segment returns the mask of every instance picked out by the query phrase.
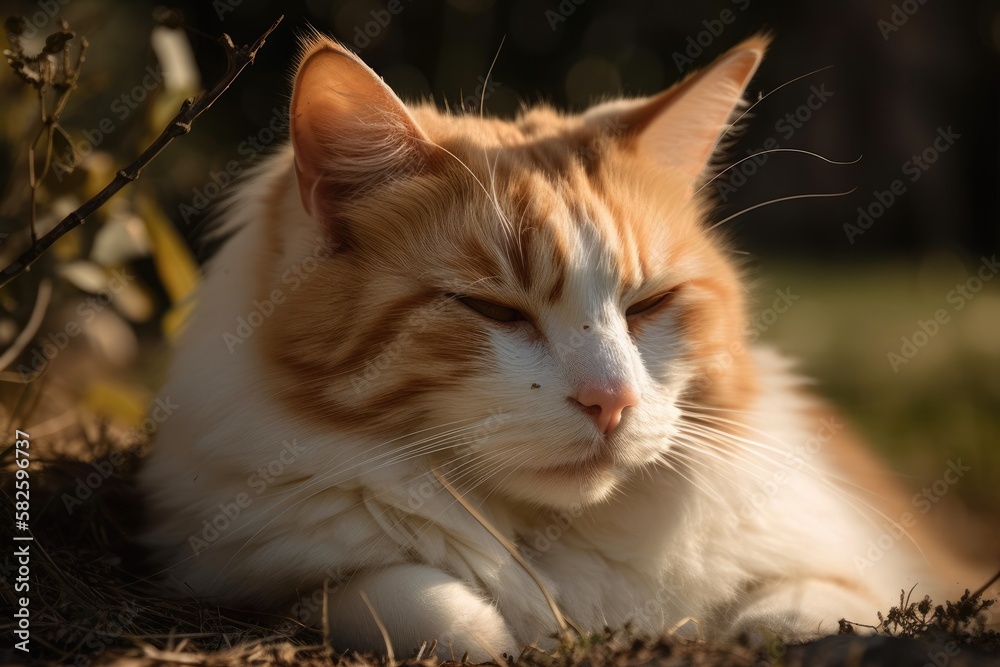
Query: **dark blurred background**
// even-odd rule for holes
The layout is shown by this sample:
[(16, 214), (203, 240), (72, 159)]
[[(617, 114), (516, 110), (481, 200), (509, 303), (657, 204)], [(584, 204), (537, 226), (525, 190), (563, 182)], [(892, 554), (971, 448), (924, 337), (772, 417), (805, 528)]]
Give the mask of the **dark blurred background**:
[[(739, 164), (711, 184), (719, 220), (776, 197), (855, 191), (842, 197), (788, 201), (762, 206), (726, 223), (755, 278), (754, 312), (763, 317), (757, 331), (789, 352), (902, 471), (918, 481), (936, 479), (948, 460), (960, 455), (976, 469), (958, 494), (972, 505), (1000, 512), (993, 481), (1000, 468), (1000, 280), (989, 282), (960, 310), (948, 301), (954, 287), (965, 284), (1000, 247), (1000, 103), (1000, 0), (897, 0), (783, 3), (742, 0), (678, 3), (649, 0), (346, 0), (208, 0), (180, 5), (193, 58), (177, 40), (157, 46), (153, 34), (158, 5), (144, 0), (6, 0), (2, 14), (23, 13), (41, 38), (56, 28), (55, 10), (91, 41), (86, 66), (62, 123), (77, 141), (107, 116), (116, 126), (74, 173), (48, 185), (42, 204), (53, 215), (70, 210), (158, 133), (184, 96), (214, 81), (226, 68), (222, 52), (210, 37), (226, 31), (238, 43), (250, 43), (281, 13), (286, 18), (248, 69), (212, 109), (104, 211), (39, 265), (42, 274), (61, 262), (85, 258), (104, 267), (127, 260), (139, 273), (146, 311), (114, 302), (135, 338), (136, 353), (118, 370), (153, 392), (163, 366), (137, 372), (172, 335), (168, 319), (195, 278), (172, 275), (189, 261), (176, 246), (166, 253), (162, 242), (176, 230), (202, 261), (210, 251), (200, 241), (228, 161), (247, 169), (279, 143), (268, 127), (283, 123), (298, 36), (312, 26), (351, 45), (403, 98), (477, 110), (485, 91), (485, 113), (507, 117), (540, 100), (574, 111), (607, 97), (656, 93), (759, 30), (774, 35), (773, 47), (750, 88), (751, 99), (775, 91), (754, 107), (744, 132), (721, 160), (724, 166), (764, 148), (793, 148), (852, 165), (832, 164), (804, 153), (775, 153)], [(26, 137), (37, 130), (37, 100), (7, 69), (0, 74), (0, 233), (12, 234), (2, 255), (25, 240)], [(32, 304), (37, 272), (6, 290), (0, 336), (9, 340)], [(111, 223), (154, 240), (128, 260), (98, 247), (94, 229)], [(121, 100), (164, 57), (176, 74), (121, 118)], [(950, 321), (902, 365), (890, 360), (941, 307)], [(791, 290), (798, 298), (786, 313), (767, 319), (777, 289)], [(108, 410), (107, 396), (93, 404)], [(76, 275), (74, 290), (87, 287)]]
[[(732, 224), (744, 248), (757, 252), (858, 262), (873, 256), (950, 252), (971, 257), (996, 249), (1000, 236), (998, 194), (1000, 91), (1000, 0), (765, 3), (753, 0), (672, 3), (649, 0), (604, 1), (598, 0), (397, 0), (398, 14), (390, 13), (384, 0), (319, 1), (208, 0), (178, 5), (189, 25), (213, 35), (226, 31), (238, 42), (250, 41), (281, 12), (287, 17), (254, 64), (187, 141), (189, 149), (164, 156), (156, 168), (163, 196), (183, 202), (211, 169), (237, 157), (235, 146), (267, 125), (273, 109), (286, 103), (297, 34), (311, 25), (351, 45), (405, 99), (433, 98), (438, 104), (478, 106), (482, 84), (496, 56), (486, 101), (487, 113), (510, 117), (523, 105), (542, 100), (573, 110), (614, 94), (645, 95), (657, 92), (755, 32), (766, 30), (775, 36), (771, 51), (750, 92), (764, 94), (810, 71), (828, 68), (780, 89), (756, 107), (745, 134), (728, 155), (739, 158), (768, 144), (808, 150), (841, 162), (863, 157), (857, 165), (835, 166), (802, 154), (771, 154), (757, 170), (749, 164), (716, 181), (721, 217), (771, 198), (810, 193), (857, 191), (838, 200), (785, 202), (744, 215)], [(156, 62), (142, 37), (152, 30), (154, 2), (63, 0), (59, 10), (93, 43), (77, 103), (66, 122), (85, 121), (92, 108), (79, 102), (87, 96), (96, 108), (108, 108), (130, 76), (138, 83), (144, 64)], [(899, 177), (908, 189), (864, 234), (850, 243), (842, 225), (857, 221), (859, 206), (867, 207)], [(903, 173), (904, 163), (931, 146), (939, 128), (950, 128), (961, 137), (914, 183)], [(190, 37), (204, 82), (217, 76), (223, 64), (218, 47), (206, 38)], [(5, 13), (36, 14), (43, 2), (6, 2)], [(828, 93), (809, 109), (812, 86)], [(2, 169), (9, 167), (15, 146), (6, 146)]]

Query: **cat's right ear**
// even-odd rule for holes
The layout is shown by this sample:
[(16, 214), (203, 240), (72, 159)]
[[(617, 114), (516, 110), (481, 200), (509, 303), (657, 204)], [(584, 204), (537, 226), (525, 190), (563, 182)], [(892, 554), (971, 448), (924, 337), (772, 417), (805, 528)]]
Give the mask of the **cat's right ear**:
[(349, 50), (324, 37), (314, 36), (304, 45), (295, 77), (290, 113), (291, 136), (295, 157), (295, 168), (301, 199), (305, 209), (312, 217), (325, 222), (331, 222), (331, 205), (338, 200), (382, 182), (391, 175), (397, 176), (424, 163), (432, 146), (402, 102), (376, 74)]
[(590, 116), (591, 123), (598, 128), (607, 127), (609, 119), (615, 122), (611, 127), (622, 127), (633, 148), (663, 166), (680, 174), (689, 184), (689, 194), (693, 193), (696, 185), (710, 172), (709, 164), (722, 139), (726, 137), (744, 105), (743, 96), (750, 81), (762, 60), (769, 41), (768, 37), (761, 35), (746, 40), (726, 53), (705, 69), (694, 74), (660, 94), (639, 102), (613, 107), (610, 116), (605, 107), (598, 107)]

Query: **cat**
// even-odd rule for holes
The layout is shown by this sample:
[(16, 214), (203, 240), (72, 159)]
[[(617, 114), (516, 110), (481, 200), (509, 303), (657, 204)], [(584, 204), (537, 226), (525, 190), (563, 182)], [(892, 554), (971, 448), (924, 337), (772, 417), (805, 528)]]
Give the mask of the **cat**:
[(289, 142), (243, 182), (226, 208), (218, 234), (230, 237), (207, 268), (198, 303), (161, 394), (180, 406), (161, 427), (140, 478), (151, 516), (144, 538), (182, 594), (288, 614), (318, 590), (329, 596), (329, 634), (336, 648), (409, 651), (426, 640), (481, 661), (550, 638), (567, 622), (588, 633), (627, 625), (655, 637), (683, 625), (712, 642), (770, 635), (802, 641), (836, 631), (841, 618), (867, 623), (914, 584), (919, 594), (948, 595), (965, 585), (945, 551), (903, 518), (907, 505), (893, 482), (778, 354), (748, 339), (745, 281), (724, 236), (707, 223), (711, 205), (702, 189), (745, 104), (742, 98), (769, 45), (767, 37), (752, 37), (658, 96), (603, 102), (575, 116), (537, 105), (510, 122), (403, 102), (358, 57), (333, 40), (315, 33), (304, 40), (294, 75)]

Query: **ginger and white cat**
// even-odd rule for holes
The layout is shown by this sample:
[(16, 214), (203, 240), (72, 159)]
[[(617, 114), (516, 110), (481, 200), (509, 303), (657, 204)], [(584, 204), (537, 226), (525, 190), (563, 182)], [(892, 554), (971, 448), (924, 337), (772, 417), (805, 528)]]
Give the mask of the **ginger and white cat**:
[(181, 407), (162, 427), (142, 477), (152, 518), (146, 537), (182, 590), (212, 600), (285, 612), (330, 580), (330, 630), (336, 647), (381, 650), (384, 641), (362, 591), (400, 654), (430, 639), (483, 659), (544, 639), (558, 628), (539, 585), (494, 536), (438, 481), (434, 471), (521, 550), (564, 614), (586, 632), (626, 625), (656, 636), (690, 618), (709, 640), (773, 632), (793, 641), (835, 631), (841, 617), (867, 622), (915, 583), (918, 594), (947, 595), (960, 588), (925, 539), (922, 554), (899, 524), (906, 504), (832, 414), (809, 396), (782, 358), (747, 341), (744, 286), (726, 241), (706, 223), (709, 203), (700, 190), (767, 45), (753, 37), (659, 96), (603, 103), (575, 116), (541, 106), (509, 122), (403, 103), (356, 55), (316, 35), (303, 46), (291, 104), (291, 143), (242, 184), (225, 215), (223, 231), (233, 235), (208, 267), (197, 307), (163, 392)]

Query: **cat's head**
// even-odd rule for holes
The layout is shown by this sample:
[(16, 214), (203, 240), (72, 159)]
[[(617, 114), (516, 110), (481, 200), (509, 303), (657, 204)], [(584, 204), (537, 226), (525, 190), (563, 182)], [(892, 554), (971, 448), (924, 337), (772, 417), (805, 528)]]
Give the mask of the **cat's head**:
[[(307, 43), (296, 73), (290, 114), (295, 173), (285, 182), (298, 213), (275, 206), (268, 222), (273, 261), (260, 290), (284, 284), (287, 302), (262, 331), (265, 356), (287, 407), (317, 427), (392, 443), (400, 457), (433, 456), (463, 485), (480, 484), (521, 500), (555, 506), (602, 500), (618, 482), (661, 459), (675, 444), (685, 406), (741, 407), (755, 391), (744, 344), (743, 292), (726, 245), (706, 222), (707, 201), (699, 192), (766, 47), (766, 39), (753, 37), (659, 96), (600, 104), (579, 115), (564, 115), (540, 106), (511, 121), (440, 112), (428, 105), (405, 105), (357, 56), (319, 36)], [(289, 277), (308, 261), (309, 275), (289, 289)]]

